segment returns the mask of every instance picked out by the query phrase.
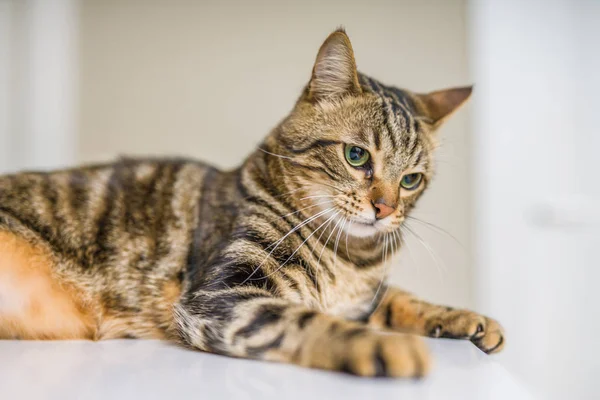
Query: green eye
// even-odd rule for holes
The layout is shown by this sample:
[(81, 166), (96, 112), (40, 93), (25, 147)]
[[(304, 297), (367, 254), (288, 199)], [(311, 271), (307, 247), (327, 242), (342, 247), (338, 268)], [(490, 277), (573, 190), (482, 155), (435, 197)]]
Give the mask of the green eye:
[(420, 184), (422, 180), (422, 174), (420, 173), (413, 173), (411, 174), (404, 175), (400, 183), (402, 187), (403, 188), (407, 190), (415, 190)]
[(345, 145), (345, 155), (346, 159), (351, 166), (356, 167), (360, 167), (364, 165), (369, 161), (370, 155), (367, 150), (357, 146), (351, 145)]

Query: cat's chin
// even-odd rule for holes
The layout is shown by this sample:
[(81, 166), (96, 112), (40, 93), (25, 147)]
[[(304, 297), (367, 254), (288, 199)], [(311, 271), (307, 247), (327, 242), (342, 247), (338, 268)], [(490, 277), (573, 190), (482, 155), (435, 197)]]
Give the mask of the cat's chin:
[(381, 231), (376, 227), (376, 223), (369, 224), (357, 221), (354, 221), (345, 229), (349, 235), (360, 238), (366, 238), (371, 237), (375, 235)]
[(375, 235), (389, 232), (389, 229), (377, 221), (371, 223), (367, 223), (359, 221), (354, 220), (349, 226), (343, 229), (350, 235), (357, 238), (368, 238), (376, 236)]

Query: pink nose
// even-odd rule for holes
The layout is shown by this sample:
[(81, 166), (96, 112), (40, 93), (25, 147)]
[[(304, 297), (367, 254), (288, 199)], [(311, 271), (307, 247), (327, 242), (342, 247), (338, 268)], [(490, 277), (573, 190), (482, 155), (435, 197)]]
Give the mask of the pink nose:
[(384, 199), (380, 199), (373, 203), (373, 205), (376, 211), (376, 219), (382, 219), (388, 216), (394, 212), (396, 207), (394, 206), (387, 205), (383, 200)]

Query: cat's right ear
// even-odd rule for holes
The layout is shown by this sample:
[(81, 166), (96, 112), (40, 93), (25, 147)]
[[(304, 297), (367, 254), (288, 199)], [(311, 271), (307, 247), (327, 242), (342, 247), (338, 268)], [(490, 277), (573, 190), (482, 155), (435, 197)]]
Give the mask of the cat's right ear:
[(349, 94), (359, 94), (361, 91), (353, 50), (349, 38), (343, 29), (338, 29), (329, 36), (322, 45), (318, 53), (308, 88), (308, 97), (309, 101), (331, 100), (342, 97)]
[(427, 118), (432, 124), (435, 131), (442, 123), (468, 100), (473, 90), (472, 86), (465, 87), (459, 87), (441, 90), (425, 94), (417, 94), (416, 96), (419, 101), (418, 106), (419, 113)]

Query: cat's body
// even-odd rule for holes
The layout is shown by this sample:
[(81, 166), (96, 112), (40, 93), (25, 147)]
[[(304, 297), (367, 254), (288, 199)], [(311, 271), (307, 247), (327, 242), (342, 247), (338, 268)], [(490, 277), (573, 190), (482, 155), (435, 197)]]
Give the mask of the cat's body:
[[(310, 84), (291, 113), (239, 169), (225, 172), (190, 160), (122, 160), (113, 164), (46, 173), (25, 173), (0, 177), (0, 338), (55, 339), (163, 338), (202, 350), (234, 356), (274, 360), (327, 369), (343, 370), (361, 375), (416, 376), (428, 370), (428, 356), (422, 342), (413, 335), (381, 334), (380, 328), (437, 336), (468, 338), (487, 352), (499, 350), (504, 342), (498, 323), (470, 312), (431, 305), (384, 284), (389, 259), (400, 247), (399, 227), (432, 176), (435, 139), (431, 133), (468, 95), (464, 89), (434, 93), (428, 97), (389, 87), (356, 72), (348, 38), (341, 30), (332, 34), (321, 49)], [(415, 179), (410, 189), (399, 189), (398, 182), (405, 188), (407, 175)]]
[[(46, 173), (25, 173), (0, 177), (0, 223), (48, 255), (48, 277), (69, 287), (73, 303), (78, 304), (92, 323), (87, 331), (69, 333), (67, 337), (102, 339), (121, 337), (166, 338), (172, 334), (173, 315), (170, 311), (183, 292), (201, 289), (217, 290), (240, 284), (247, 277), (246, 285), (268, 288), (285, 298), (325, 312), (353, 319), (366, 316), (374, 299), (374, 290), (383, 277), (380, 245), (364, 246), (368, 264), (359, 269), (349, 265), (348, 255), (358, 254), (351, 238), (329, 239), (327, 248), (322, 246), (336, 224), (324, 231), (321, 240), (309, 234), (319, 225), (309, 224), (291, 233), (268, 258), (261, 253), (252, 259), (252, 265), (244, 266), (237, 263), (225, 267), (227, 252), (247, 252), (255, 248), (269, 254), (278, 240), (306, 219), (294, 211), (300, 209), (279, 192), (271, 193), (263, 186), (267, 178), (258, 171), (266, 171), (269, 155), (257, 151), (243, 169), (226, 172), (189, 160), (124, 159), (113, 164)], [(31, 326), (18, 329), (15, 323), (7, 333), (0, 323), (0, 336), (33, 339), (62, 338), (65, 333), (39, 330)], [(322, 257), (320, 268), (314, 264), (309, 254), (313, 252)], [(51, 297), (39, 299), (42, 307), (51, 308)], [(10, 303), (27, 304), (31, 300), (21, 299)], [(293, 257), (289, 256), (306, 240), (305, 244)], [(267, 261), (250, 276), (261, 261), (262, 257)], [(0, 306), (5, 315), (10, 308)], [(4, 240), (3, 247), (12, 241)]]

